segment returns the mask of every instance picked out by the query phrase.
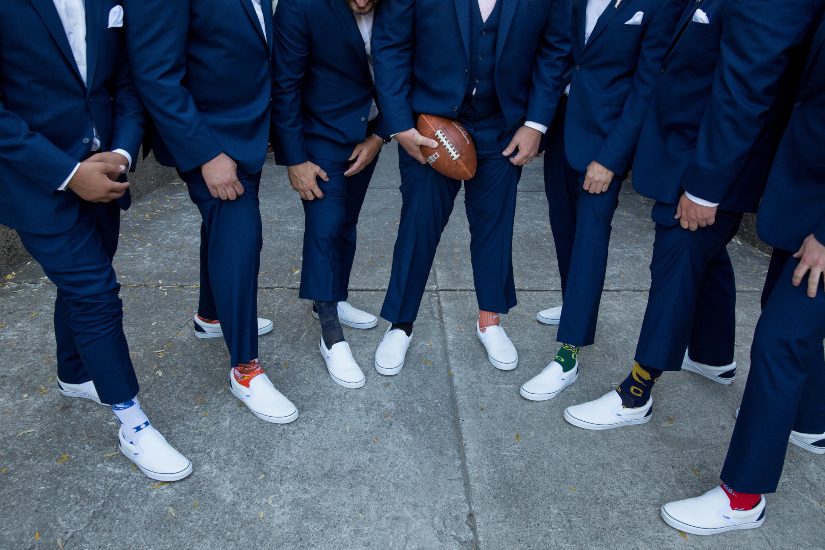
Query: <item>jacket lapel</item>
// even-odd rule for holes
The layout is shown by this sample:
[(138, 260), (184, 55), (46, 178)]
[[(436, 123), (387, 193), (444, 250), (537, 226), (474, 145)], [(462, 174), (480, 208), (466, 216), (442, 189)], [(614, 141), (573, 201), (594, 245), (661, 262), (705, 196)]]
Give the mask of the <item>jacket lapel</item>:
[[(265, 41), (267, 38), (262, 28), (256, 12), (254, 8), (251, 0), (240, 0), (241, 3), (256, 31), (260, 38)], [(268, 44), (272, 42), (267, 42), (267, 49), (269, 52), (269, 48)]]
[(273, 41), (274, 37), (273, 32), (273, 23), (272, 14), (273, 12), (271, 0), (262, 0), (262, 10), (263, 10), (267, 44), (269, 45), (270, 51), (273, 51)]
[[(588, 46), (592, 44), (608, 25), (612, 20), (631, 0), (622, 0), (617, 8), (615, 0), (610, 0), (610, 2), (598, 19), (596, 24), (587, 41), (583, 46), (581, 50), (586, 50)], [(584, 18), (586, 22), (586, 13)], [(582, 28), (582, 32), (584, 32), (584, 28)]]
[(83, 81), (76, 63), (61, 20), (52, 0), (30, 0), (35, 9), (38, 13), (52, 37), (65, 59), (72, 69), (79, 83), (83, 86)]
[(574, 6), (574, 21), (575, 39), (580, 52), (584, 46), (584, 40), (586, 21), (586, 12), (587, 0), (576, 0)]
[(461, 35), (464, 46), (465, 54), (469, 63), (470, 49), (470, 16), (471, 2), (474, 2), (478, 0), (454, 0)]
[(806, 62), (805, 73), (807, 73), (811, 70), (811, 66), (814, 60), (820, 58), (820, 56), (825, 55), (825, 52), (819, 50), (825, 49), (825, 16), (824, 14), (818, 29), (815, 34), (809, 51), (808, 58)]
[(518, 3), (524, 0), (497, 0), (497, 2), (501, 4), (500, 21), (500, 27), (497, 38), (496, 58), (500, 57), (502, 51), (509, 32), (510, 27), (513, 20)]
[(85, 0), (86, 25), (87, 63), (87, 79), (88, 87), (91, 88), (95, 75), (100, 47), (101, 34), (104, 24), (108, 26), (108, 20), (104, 23), (102, 20), (101, 0)]
[(360, 63), (369, 77), (369, 71), (368, 60), (366, 54), (365, 44), (359, 29), (354, 15), (346, 2), (339, 0), (330, 0), (331, 7), (338, 17), (342, 25), (343, 30), (354, 47)]
[(670, 55), (677, 45), (685, 32), (688, 24), (690, 23), (696, 10), (700, 8), (704, 2), (704, 0), (689, 0), (684, 12), (673, 34), (673, 38), (665, 55), (665, 59)]

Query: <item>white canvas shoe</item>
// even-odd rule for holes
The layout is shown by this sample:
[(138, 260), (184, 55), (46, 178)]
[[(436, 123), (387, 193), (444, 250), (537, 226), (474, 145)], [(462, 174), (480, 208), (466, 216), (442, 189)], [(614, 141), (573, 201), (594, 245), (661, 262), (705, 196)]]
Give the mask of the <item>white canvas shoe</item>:
[(682, 369), (698, 374), (714, 382), (725, 385), (729, 385), (733, 383), (735, 379), (737, 366), (736, 361), (729, 365), (717, 367), (696, 362), (690, 359), (686, 351), (683, 361)]
[[(209, 323), (202, 321), (196, 314), (194, 317), (194, 332), (196, 337), (201, 339), (220, 338), (224, 336), (219, 322), (213, 323)], [(272, 332), (274, 326), (272, 321), (268, 319), (258, 318), (257, 320), (259, 336)]]
[(520, 395), (524, 398), (533, 401), (543, 401), (553, 399), (577, 379), (579, 373), (578, 360), (573, 369), (564, 372), (561, 365), (555, 361), (553, 361), (537, 375), (521, 386), (520, 391)]
[(408, 337), (402, 329), (392, 329), (390, 325), (376, 351), (375, 358), (375, 369), (381, 374), (387, 376), (392, 376), (398, 374), (404, 366), (406, 354), (411, 342), (412, 334)]
[(124, 433), (123, 426), (119, 430), (119, 451), (130, 460), (148, 477), (155, 480), (169, 482), (184, 479), (192, 473), (192, 463), (167, 442), (165, 438), (151, 425), (139, 432), (140, 437), (129, 437)]
[(341, 386), (350, 389), (355, 389), (363, 387), (366, 381), (364, 374), (352, 355), (351, 350), (348, 343), (344, 341), (336, 343), (329, 350), (326, 346), (322, 338), (319, 345), (320, 350), (326, 364), (327, 369), (332, 379)]
[[(795, 431), (791, 431), (789, 442), (796, 446), (812, 453), (820, 455), (825, 454), (825, 433), (821, 434), (811, 434)], [(736, 408), (735, 417), (738, 418), (740, 410), (740, 408)]]
[(759, 527), (763, 524), (765, 516), (766, 499), (762, 496), (760, 502), (754, 509), (745, 511), (731, 509), (729, 498), (723, 489), (718, 486), (703, 495), (698, 497), (672, 502), (664, 505), (661, 509), (661, 515), (663, 520), (672, 527), (683, 532), (698, 535), (711, 535), (736, 530), (751, 529)]
[(541, 311), (537, 313), (536, 317), (537, 321), (543, 324), (550, 325), (556, 325), (560, 324), (560, 320), (562, 311), (562, 306), (556, 306)]
[(239, 383), (230, 368), (229, 376), (231, 393), (247, 406), (254, 415), (267, 422), (279, 424), (286, 424), (295, 421), (299, 415), (298, 411), (293, 403), (276, 389), (264, 372), (252, 378), (248, 387)]
[(507, 371), (515, 369), (518, 365), (518, 354), (516, 349), (502, 327), (497, 325), (489, 326), (482, 332), (477, 321), (476, 330), (477, 336), (485, 348), (490, 363), (496, 368), (500, 370)]
[(610, 392), (598, 399), (585, 403), (568, 407), (564, 412), (564, 418), (568, 423), (581, 428), (591, 430), (602, 430), (647, 423), (652, 417), (652, 408), (653, 400), (651, 396), (647, 403), (641, 407), (635, 408), (627, 408), (623, 406), (621, 398), (615, 390), (611, 390)]
[[(337, 311), (340, 323), (351, 328), (362, 330), (374, 328), (378, 323), (378, 318), (374, 315), (362, 310), (357, 309), (346, 301), (342, 301), (337, 303)], [(312, 314), (314, 318), (318, 319), (318, 313), (313, 309)]]
[(94, 402), (98, 404), (102, 404), (92, 381), (88, 381), (80, 384), (71, 384), (62, 381), (58, 378), (57, 382), (60, 393), (66, 397), (86, 399)]

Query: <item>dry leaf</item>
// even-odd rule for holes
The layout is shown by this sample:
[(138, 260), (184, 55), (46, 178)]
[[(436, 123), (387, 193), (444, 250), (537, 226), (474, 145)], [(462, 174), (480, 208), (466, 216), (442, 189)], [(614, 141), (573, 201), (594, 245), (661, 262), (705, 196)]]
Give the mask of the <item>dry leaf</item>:
[(41, 395), (45, 395), (50, 391), (45, 386), (41, 385), (40, 385), (38, 389), (38, 390)]
[(427, 366), (431, 366), (433, 364), (431, 360), (427, 359), (426, 358), (423, 362), (424, 365)]
[(167, 509), (168, 514), (173, 518), (176, 518), (176, 512), (173, 506), (168, 506)]
[(169, 482), (164, 481), (161, 481), (154, 483), (150, 486), (152, 489), (156, 489), (169, 485)]
[(57, 541), (57, 546), (59, 550), (64, 550), (65, 545), (65, 541), (61, 538), (58, 538)]
[(381, 439), (377, 436), (375, 436), (372, 438), (372, 442), (375, 444), (377, 444), (380, 440)]
[(264, 515), (265, 515), (263, 511), (262, 510), (259, 514), (259, 519), (262, 520), (264, 519)]
[(0, 467), (0, 474), (7, 474), (9, 470), (9, 468), (7, 467)]
[(691, 473), (692, 471), (693, 475), (698, 477), (700, 474), (700, 470), (697, 468), (692, 466), (691, 469)]
[(519, 443), (521, 441), (521, 437), (520, 433), (516, 433), (515, 435), (515, 439), (516, 443)]
[(674, 426), (675, 422), (675, 418), (671, 416), (667, 416), (669, 417), (666, 417), (665, 421), (662, 425), (666, 427)]
[(36, 542), (40, 540), (41, 536), (39, 532), (35, 532), (34, 537), (34, 541)]
[(18, 433), (17, 435), (18, 437), (24, 435), (31, 433), (32, 433), (36, 430), (32, 429), (28, 429)]
[(64, 464), (70, 460), (70, 456), (68, 454), (64, 453), (55, 461), (59, 464)]
[(119, 454), (119, 452), (117, 451), (112, 451), (114, 452), (106, 453), (102, 456), (107, 459), (109, 459), (113, 458)]
[(193, 508), (199, 508), (199, 502), (198, 500), (194, 500), (193, 503)]
[(683, 539), (687, 541), (688, 539), (688, 537), (686, 533), (682, 531), (678, 531), (679, 534)]

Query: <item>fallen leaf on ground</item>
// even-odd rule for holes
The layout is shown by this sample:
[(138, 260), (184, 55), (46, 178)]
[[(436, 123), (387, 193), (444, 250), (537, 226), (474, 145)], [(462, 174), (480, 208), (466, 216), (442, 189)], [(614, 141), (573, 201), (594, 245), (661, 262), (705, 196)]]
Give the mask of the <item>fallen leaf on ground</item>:
[(152, 489), (156, 489), (169, 485), (169, 482), (164, 481), (161, 481), (154, 483), (150, 486)]
[(45, 395), (50, 391), (45, 386), (41, 385), (40, 385), (38, 389), (39, 393), (43, 395)]
[(520, 433), (516, 433), (515, 435), (515, 439), (516, 443), (519, 443), (521, 441), (521, 437)]
[(688, 539), (688, 537), (686, 533), (682, 531), (678, 531), (680, 537), (687, 541)]
[(4, 474), (8, 473), (9, 469), (8, 467), (0, 467), (0, 474)]
[(34, 537), (34, 541), (36, 542), (40, 540), (41, 536), (39, 532), (35, 532)]
[(118, 451), (114, 451), (112, 452), (106, 453), (102, 456), (107, 459), (113, 458), (119, 454)]
[(64, 464), (70, 460), (70, 456), (68, 454), (64, 453), (55, 461), (59, 464)]
[(176, 518), (176, 512), (174, 508), (175, 507), (170, 506), (168, 508), (167, 506), (167, 511), (170, 516), (174, 518)]
[(28, 429), (20, 432), (17, 434), (18, 437), (24, 435), (31, 433), (32, 433), (36, 430), (32, 429)]
[(691, 473), (692, 471), (693, 475), (698, 477), (700, 474), (700, 470), (697, 468), (692, 466), (691, 469)]

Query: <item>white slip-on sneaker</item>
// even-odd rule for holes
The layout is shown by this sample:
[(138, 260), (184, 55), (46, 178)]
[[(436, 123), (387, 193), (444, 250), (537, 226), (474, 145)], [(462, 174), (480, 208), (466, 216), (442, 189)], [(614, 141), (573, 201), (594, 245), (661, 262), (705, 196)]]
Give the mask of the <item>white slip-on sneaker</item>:
[(507, 371), (515, 369), (518, 365), (518, 354), (516, 349), (502, 327), (498, 325), (493, 325), (488, 327), (482, 332), (477, 321), (476, 330), (477, 336), (485, 348), (490, 363), (496, 368), (500, 370)]
[(298, 411), (294, 404), (276, 389), (265, 373), (258, 374), (251, 379), (248, 387), (238, 382), (230, 368), (229, 376), (231, 393), (247, 406), (254, 415), (267, 422), (279, 424), (285, 424), (295, 421), (299, 415)]
[(553, 399), (577, 379), (579, 372), (577, 360), (574, 368), (564, 373), (562, 366), (557, 361), (553, 361), (537, 375), (522, 385), (520, 389), (520, 395), (524, 398), (533, 401), (543, 401)]
[(148, 426), (139, 432), (140, 437), (130, 438), (124, 434), (123, 426), (119, 430), (119, 451), (130, 460), (148, 477), (155, 480), (169, 482), (184, 479), (192, 473), (192, 463), (167, 442), (165, 438), (152, 426)]
[(363, 372), (353, 357), (348, 343), (344, 341), (336, 343), (329, 350), (326, 346), (322, 338), (319, 345), (320, 350), (326, 364), (327, 369), (331, 377), (336, 383), (345, 388), (354, 389), (364, 387), (366, 380)]
[(733, 510), (730, 505), (730, 499), (723, 489), (718, 486), (701, 496), (669, 503), (661, 507), (661, 517), (669, 526), (686, 533), (697, 535), (711, 535), (736, 530), (751, 529), (759, 527), (764, 523), (766, 500), (763, 495), (759, 503), (754, 509), (745, 511)]
[[(346, 301), (342, 301), (337, 303), (337, 311), (340, 323), (351, 328), (361, 330), (374, 328), (378, 323), (378, 318), (374, 315), (362, 310), (357, 309)], [(312, 314), (314, 318), (318, 319), (318, 313), (313, 309)]]
[(648, 423), (652, 417), (653, 398), (651, 396), (647, 403), (641, 407), (635, 408), (627, 408), (623, 406), (621, 398), (615, 390), (611, 391), (598, 399), (578, 405), (571, 406), (565, 409), (564, 414), (565, 420), (572, 425), (589, 430), (605, 430), (620, 427)]
[(103, 404), (100, 400), (95, 387), (92, 381), (88, 381), (80, 384), (71, 384), (62, 381), (58, 378), (57, 382), (60, 393), (66, 397), (86, 399), (94, 402), (98, 404)]
[(404, 366), (406, 354), (411, 342), (412, 334), (408, 336), (402, 329), (392, 329), (390, 325), (376, 350), (374, 366), (378, 373), (387, 376), (397, 375)]
[(686, 351), (683, 361), (682, 369), (698, 374), (714, 382), (725, 385), (729, 385), (733, 383), (735, 379), (737, 366), (736, 361), (729, 365), (717, 367), (696, 362), (691, 359)]
[[(212, 323), (208, 323), (201, 320), (198, 315), (194, 315), (194, 332), (196, 337), (201, 339), (220, 338), (224, 336), (219, 322)], [(274, 326), (272, 320), (261, 318), (257, 318), (258, 328), (258, 335), (260, 336), (272, 332)]]
[(536, 317), (537, 321), (543, 324), (550, 325), (559, 325), (562, 311), (562, 306), (556, 306), (541, 311), (537, 313)]
[[(811, 434), (795, 431), (791, 431), (789, 442), (794, 445), (800, 448), (815, 454), (821, 455), (825, 454), (825, 433), (819, 434)], [(740, 408), (736, 408), (735, 417), (738, 418)]]

